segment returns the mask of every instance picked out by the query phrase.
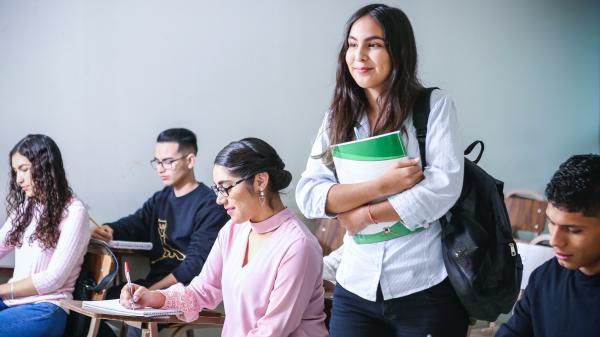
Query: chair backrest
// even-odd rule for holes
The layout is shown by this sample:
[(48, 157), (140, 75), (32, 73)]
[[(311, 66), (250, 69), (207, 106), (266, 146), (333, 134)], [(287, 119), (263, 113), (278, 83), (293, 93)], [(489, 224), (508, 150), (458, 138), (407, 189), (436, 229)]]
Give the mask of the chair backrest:
[(513, 236), (517, 237), (517, 231), (523, 231), (532, 232), (534, 236), (538, 235), (544, 231), (546, 219), (545, 209), (548, 203), (534, 193), (525, 191), (508, 193), (505, 200), (513, 232)]
[(328, 255), (334, 250), (340, 247), (343, 243), (343, 238), (345, 234), (345, 230), (339, 223), (337, 219), (320, 218), (316, 220), (316, 224), (315, 235), (318, 241), (321, 246), (324, 256)]

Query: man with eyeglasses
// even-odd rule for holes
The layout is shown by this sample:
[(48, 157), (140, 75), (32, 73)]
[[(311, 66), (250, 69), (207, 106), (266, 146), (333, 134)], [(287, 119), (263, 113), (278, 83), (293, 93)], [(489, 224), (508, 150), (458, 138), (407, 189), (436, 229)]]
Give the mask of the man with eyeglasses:
[[(224, 209), (215, 202), (216, 196), (210, 188), (196, 180), (193, 169), (196, 160), (197, 148), (196, 136), (192, 131), (182, 128), (173, 128), (161, 132), (157, 138), (154, 157), (150, 162), (165, 186), (162, 190), (157, 192), (136, 212), (117, 221), (95, 228), (91, 237), (107, 241), (118, 240), (152, 242), (153, 248), (149, 253), (150, 269), (146, 279), (134, 281), (152, 290), (165, 288), (176, 283), (188, 284), (200, 272), (220, 229), (229, 219)], [(107, 298), (118, 298), (123, 285), (116, 285), (108, 290)], [(100, 332), (100, 336), (113, 335), (105, 326)], [(139, 330), (129, 329), (128, 336), (136, 335)]]

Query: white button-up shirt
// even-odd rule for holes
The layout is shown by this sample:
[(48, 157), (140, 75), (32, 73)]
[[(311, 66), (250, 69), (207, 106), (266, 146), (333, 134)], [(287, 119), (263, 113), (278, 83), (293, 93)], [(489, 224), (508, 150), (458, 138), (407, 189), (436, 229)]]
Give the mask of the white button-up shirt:
[[(367, 300), (375, 301), (378, 286), (380, 284), (384, 300), (405, 296), (431, 287), (443, 281), (447, 275), (442, 256), (440, 217), (444, 216), (457, 200), (461, 192), (464, 169), (462, 144), (459, 134), (456, 110), (452, 99), (440, 90), (433, 90), (431, 97), (431, 110), (428, 122), (428, 131), (426, 141), (426, 166), (423, 180), (412, 188), (387, 198), (406, 226), (412, 230), (424, 226), (426, 230), (394, 239), (370, 244), (357, 244), (350, 235), (346, 234), (342, 259), (335, 279), (346, 289)], [(325, 212), (326, 199), (329, 189), (338, 182), (334, 172), (320, 160), (311, 157), (320, 154), (329, 146), (327, 116), (325, 116), (314, 144), (305, 169), (296, 189), (296, 200), (301, 211), (308, 218), (321, 218), (333, 216)], [(412, 120), (410, 114), (405, 123), (406, 133), (401, 133), (409, 157), (420, 157), (419, 148)], [(369, 137), (368, 117), (364, 114), (356, 131), (358, 139)]]

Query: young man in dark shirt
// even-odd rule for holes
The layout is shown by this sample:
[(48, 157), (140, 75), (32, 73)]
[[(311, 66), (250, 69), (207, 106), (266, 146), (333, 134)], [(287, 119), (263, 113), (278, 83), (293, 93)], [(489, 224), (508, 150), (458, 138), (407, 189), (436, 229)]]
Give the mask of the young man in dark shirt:
[(541, 337), (600, 336), (600, 155), (575, 155), (561, 165), (546, 188), (546, 195), (549, 202), (546, 213), (549, 220), (550, 242), (555, 252), (555, 257), (536, 269), (531, 276), (522, 298), (517, 303), (513, 315), (509, 321), (501, 327), (496, 336), (504, 337), (529, 336)]
[[(150, 241), (154, 245), (149, 254), (150, 270), (145, 279), (134, 281), (153, 290), (165, 288), (176, 283), (188, 284), (200, 272), (220, 229), (229, 219), (223, 207), (216, 204), (216, 197), (210, 188), (196, 180), (193, 169), (196, 159), (197, 149), (196, 136), (189, 130), (181, 128), (164, 130), (157, 138), (154, 158), (151, 163), (165, 186), (146, 201), (142, 207), (134, 213), (111, 223), (107, 223), (99, 228), (95, 228), (92, 234), (93, 238), (104, 240)], [(107, 298), (118, 298), (123, 285), (118, 285), (108, 289)]]

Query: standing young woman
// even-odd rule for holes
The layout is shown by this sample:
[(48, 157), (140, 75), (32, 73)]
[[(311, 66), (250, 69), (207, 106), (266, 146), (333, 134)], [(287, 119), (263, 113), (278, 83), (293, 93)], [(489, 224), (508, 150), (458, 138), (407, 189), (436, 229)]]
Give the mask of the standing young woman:
[[(401, 10), (376, 3), (360, 9), (348, 20), (345, 39), (339, 55), (335, 89), (332, 104), (322, 123), (305, 170), (297, 186), (296, 197), (300, 209), (308, 218), (337, 217), (347, 231), (341, 263), (337, 272), (330, 331), (331, 336), (465, 336), (469, 319), (448, 280), (442, 257), (439, 218), (447, 212), (459, 197), (463, 176), (463, 158), (454, 103), (443, 91), (435, 90), (432, 95), (426, 147), (427, 163), (423, 174), (420, 166), (419, 149), (411, 114), (412, 105), (423, 88), (417, 77), (417, 56), (415, 40), (410, 22)], [(330, 145), (400, 130), (410, 158), (401, 162), (371, 181), (354, 184), (339, 184), (331, 159)], [(399, 221), (409, 230), (408, 235), (392, 236), (387, 240), (366, 244), (358, 244), (352, 236), (369, 224), (381, 221)]]
[[(236, 337), (265, 336), (278, 337), (299, 336), (326, 337), (327, 333), (324, 323), (324, 292), (321, 278), (322, 272), (322, 254), (318, 242), (307, 228), (282, 202), (279, 191), (287, 187), (292, 178), (276, 151), (264, 141), (254, 138), (248, 138), (228, 144), (216, 157), (213, 171), (214, 189), (217, 194), (217, 203), (224, 206), (231, 219), (221, 230), (200, 274), (186, 287), (179, 283), (165, 290), (151, 291), (134, 284), (134, 305), (150, 306), (156, 308), (179, 308), (182, 312), (180, 318), (187, 321), (196, 319), (201, 308), (214, 308), (223, 300), (226, 317), (221, 336)], [(126, 286), (121, 293), (121, 304), (129, 308), (131, 298)]]
[(0, 284), (0, 336), (63, 336), (66, 324), (67, 313), (57, 305), (61, 299), (71, 299), (75, 282), (79, 274), (90, 236), (89, 223), (84, 205), (74, 197), (67, 181), (59, 148), (51, 138), (44, 135), (28, 135), (16, 144), (9, 154), (11, 171), (7, 209), (8, 219), (0, 231), (0, 258), (15, 250), (15, 267), (13, 276), (8, 283)]

